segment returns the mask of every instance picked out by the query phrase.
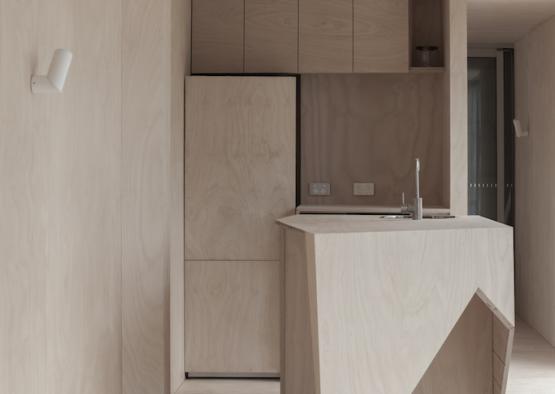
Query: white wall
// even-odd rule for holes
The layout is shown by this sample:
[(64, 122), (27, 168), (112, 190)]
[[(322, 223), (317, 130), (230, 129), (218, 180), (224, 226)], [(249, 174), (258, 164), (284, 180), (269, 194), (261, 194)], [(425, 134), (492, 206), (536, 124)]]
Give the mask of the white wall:
[[(0, 394), (77, 394), (164, 393), (170, 391), (169, 300), (170, 255), (179, 258), (180, 239), (179, 222), (170, 220), (170, 194), (179, 199), (179, 184), (172, 190), (172, 176), (177, 178), (181, 159), (183, 96), (186, 0), (0, 0)], [(74, 51), (74, 63), (63, 95), (31, 95), (30, 78), (34, 70), (46, 71), (53, 49), (64, 46)]]
[(530, 126), (530, 136), (516, 140), (516, 255), (517, 313), (553, 344), (555, 345), (555, 143), (555, 18), (537, 28), (516, 44), (516, 117), (526, 126)]

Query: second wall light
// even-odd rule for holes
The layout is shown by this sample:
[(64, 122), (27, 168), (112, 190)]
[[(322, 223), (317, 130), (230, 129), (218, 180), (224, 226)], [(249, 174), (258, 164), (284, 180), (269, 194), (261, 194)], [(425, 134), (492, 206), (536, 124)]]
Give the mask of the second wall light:
[(55, 52), (49, 68), (48, 75), (32, 75), (31, 86), (32, 92), (36, 94), (41, 93), (51, 93), (62, 92), (67, 78), (72, 61), (73, 56), (72, 52), (66, 49), (57, 49)]

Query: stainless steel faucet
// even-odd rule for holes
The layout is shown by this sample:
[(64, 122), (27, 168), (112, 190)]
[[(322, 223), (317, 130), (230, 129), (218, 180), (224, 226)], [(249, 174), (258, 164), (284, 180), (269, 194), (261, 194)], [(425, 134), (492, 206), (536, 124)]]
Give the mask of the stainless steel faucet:
[(405, 195), (406, 194), (402, 193), (402, 204), (401, 209), (403, 214), (407, 213), (410, 214), (413, 220), (423, 220), (423, 200), (420, 196), (420, 159), (416, 158), (416, 169), (415, 173), (416, 189), (416, 194), (413, 205), (409, 207), (405, 202)]
[(421, 167), (419, 157), (416, 160), (416, 171), (415, 175), (416, 179), (416, 195), (414, 203), (413, 220), (423, 220), (423, 200), (420, 196), (420, 171)]

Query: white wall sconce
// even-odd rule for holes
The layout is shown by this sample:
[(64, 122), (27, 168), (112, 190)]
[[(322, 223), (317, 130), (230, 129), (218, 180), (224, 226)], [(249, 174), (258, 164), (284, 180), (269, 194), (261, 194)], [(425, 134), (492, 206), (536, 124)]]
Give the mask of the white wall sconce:
[(524, 130), (520, 121), (516, 119), (513, 120), (515, 131), (515, 133), (517, 138), (528, 137), (529, 133), (529, 130)]
[(54, 53), (47, 75), (33, 75), (31, 82), (31, 89), (34, 94), (49, 93), (58, 93), (63, 91), (63, 88), (68, 75), (73, 56), (72, 52), (66, 49), (57, 49)]

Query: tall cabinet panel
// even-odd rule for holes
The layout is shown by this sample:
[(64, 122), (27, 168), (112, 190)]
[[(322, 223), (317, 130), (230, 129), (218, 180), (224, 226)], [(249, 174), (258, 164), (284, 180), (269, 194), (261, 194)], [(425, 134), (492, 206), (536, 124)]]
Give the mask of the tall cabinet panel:
[(353, 71), (353, 0), (299, 0), (299, 73), (349, 73)]
[(384, 72), (382, 73), (409, 72), (409, 0), (354, 0), (354, 72), (364, 73)]
[(190, 374), (267, 374), (278, 375), (280, 367), (280, 262), (256, 262), (186, 261), (185, 277), (186, 323), (185, 329), (186, 342), (186, 371)]
[(298, 0), (245, 0), (245, 72), (250, 73), (296, 73), (298, 68)]
[(186, 260), (281, 260), (280, 230), (275, 220), (293, 213), (295, 206), (295, 173), (296, 86), (294, 77), (190, 77), (187, 81), (185, 197)]
[(292, 77), (188, 77), (187, 82), (185, 153), (185, 322), (186, 372), (198, 375), (278, 375), (280, 370), (280, 331), (281, 265), (283, 242), (277, 219), (294, 213), (295, 197), (296, 83)]
[(244, 0), (192, 0), (192, 73), (242, 73), (244, 69)]

